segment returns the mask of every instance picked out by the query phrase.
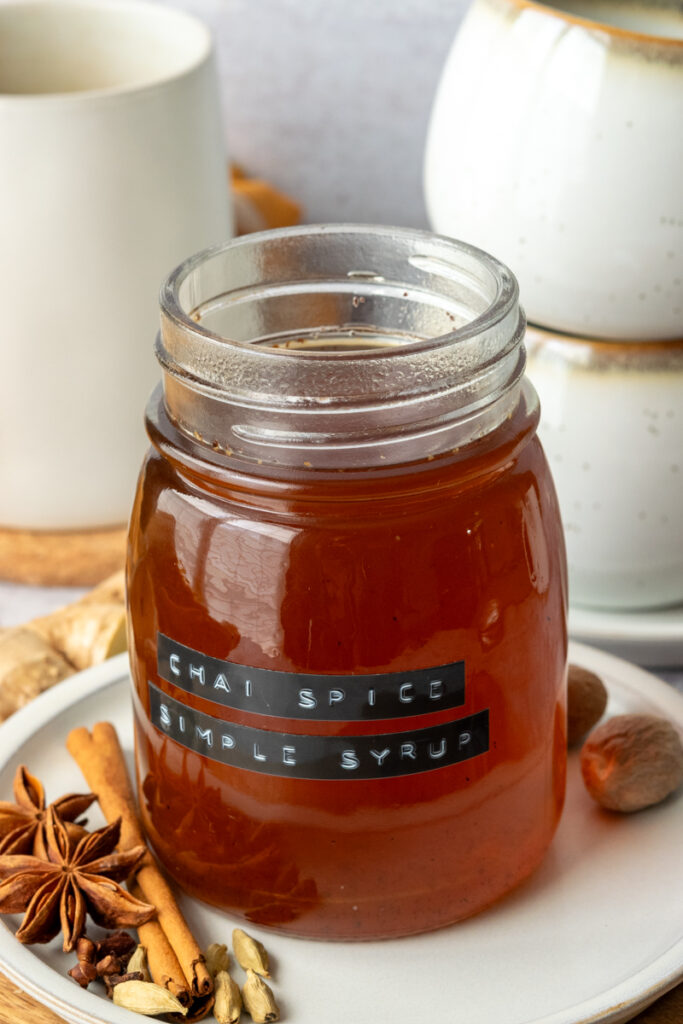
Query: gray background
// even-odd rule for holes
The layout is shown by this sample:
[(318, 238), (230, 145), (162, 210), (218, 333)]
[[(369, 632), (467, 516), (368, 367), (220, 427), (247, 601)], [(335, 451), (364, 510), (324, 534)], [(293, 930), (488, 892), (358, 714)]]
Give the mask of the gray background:
[(422, 159), (430, 109), (444, 60), (470, 0), (169, 0), (171, 5), (197, 15), (214, 30), (229, 155), (251, 175), (263, 176), (303, 203), (306, 221), (353, 221), (427, 227), (422, 191)]

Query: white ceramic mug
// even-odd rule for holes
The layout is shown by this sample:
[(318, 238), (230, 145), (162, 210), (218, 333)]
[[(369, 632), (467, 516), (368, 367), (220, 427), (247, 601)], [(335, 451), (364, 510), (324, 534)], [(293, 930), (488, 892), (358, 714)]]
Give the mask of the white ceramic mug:
[(530, 321), (554, 329), (593, 337), (658, 340), (683, 337), (683, 13), (679, 4), (658, 0), (642, 3), (623, 0), (474, 0), (446, 62), (432, 113), (425, 161), (425, 191), (433, 229), (468, 240), (502, 258), (519, 278), (522, 300)]
[(637, 609), (661, 607), (683, 603), (683, 342), (658, 343), (617, 343), (570, 337), (529, 327), (526, 338), (528, 358), (527, 372), (542, 401), (539, 433), (557, 488), (566, 539), (571, 604), (604, 609)]
[(35, 530), (88, 529), (126, 522), (139, 463), (146, 446), (142, 412), (158, 374), (153, 354), (160, 284), (171, 268), (189, 254), (231, 235), (231, 212), (220, 111), (210, 35), (202, 23), (186, 14), (131, 0), (50, 0), (0, 6), (0, 422), (0, 526)]

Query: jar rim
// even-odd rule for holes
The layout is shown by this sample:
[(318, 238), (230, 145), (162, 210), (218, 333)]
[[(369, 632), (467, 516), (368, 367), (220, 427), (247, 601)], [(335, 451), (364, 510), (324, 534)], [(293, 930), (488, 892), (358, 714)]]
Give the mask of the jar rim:
[(161, 291), (161, 326), (156, 352), (163, 371), (164, 399), (169, 417), (183, 432), (219, 451), (257, 461), (299, 459), (304, 449), (311, 454), (305, 465), (358, 465), (372, 458), (404, 462), (416, 451), (432, 454), (484, 435), (505, 419), (518, 397), (525, 359), (523, 340), (525, 320), (518, 301), (518, 284), (512, 272), (494, 257), (466, 243), (417, 229), (351, 224), (323, 224), (253, 233), (193, 255), (171, 273)]
[[(428, 352), (480, 334), (499, 322), (515, 309), (519, 301), (519, 290), (516, 278), (503, 263), (487, 252), (463, 241), (421, 229), (352, 223), (325, 223), (272, 229), (240, 236), (205, 249), (187, 258), (170, 273), (160, 290), (160, 305), (162, 314), (179, 329), (204, 339), (210, 344), (233, 346), (242, 351), (259, 351), (277, 359), (308, 359), (341, 362), (397, 358), (409, 348), (412, 353)], [(225, 253), (283, 239), (339, 236), (346, 234), (351, 236), (409, 240), (443, 248), (443, 256), (458, 253), (476, 259), (489, 273), (496, 292), (484, 311), (461, 326), (437, 336), (413, 341), (405, 347), (339, 351), (323, 351), (283, 348), (256, 348), (251, 341), (240, 341), (217, 333), (198, 322), (183, 307), (178, 294), (192, 273), (211, 260)], [(378, 280), (381, 275), (361, 270), (354, 272), (360, 280)], [(448, 264), (444, 258), (443, 274), (447, 272)], [(435, 262), (435, 257), (431, 254), (424, 257)]]

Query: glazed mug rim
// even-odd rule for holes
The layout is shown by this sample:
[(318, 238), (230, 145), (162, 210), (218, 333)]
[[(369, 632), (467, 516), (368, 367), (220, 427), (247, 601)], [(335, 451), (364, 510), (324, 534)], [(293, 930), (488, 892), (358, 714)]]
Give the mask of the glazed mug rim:
[(163, 41), (167, 52), (166, 66), (145, 78), (108, 85), (94, 85), (76, 89), (60, 89), (40, 91), (4, 91), (0, 79), (0, 107), (54, 104), (91, 104), (139, 97), (143, 93), (166, 89), (195, 73), (213, 57), (214, 47), (211, 32), (205, 23), (195, 16), (180, 9), (163, 7), (148, 0), (22, 0), (11, 0), (0, 5), (0, 33), (6, 24), (8, 32), (13, 19), (27, 19), (43, 14), (48, 18), (67, 11), (76, 18), (81, 14), (102, 21), (101, 32), (106, 30), (106, 19), (113, 18), (128, 22), (136, 31), (144, 31), (145, 26), (154, 23), (177, 28), (175, 39)]
[(621, 27), (607, 22), (573, 13), (536, 0), (503, 0), (507, 4), (522, 9), (529, 9), (590, 30), (598, 30), (624, 41), (631, 41), (642, 44), (654, 44), (663, 48), (672, 48), (683, 55), (683, 37), (679, 38), (638, 31)]
[(607, 354), (611, 352), (646, 352), (653, 354), (657, 352), (668, 353), (683, 351), (683, 337), (668, 339), (657, 339), (649, 340), (645, 338), (629, 339), (596, 337), (587, 335), (581, 335), (542, 325), (528, 322), (526, 326), (526, 334), (529, 339), (536, 338), (543, 341), (556, 341), (570, 343), (574, 345), (597, 349)]

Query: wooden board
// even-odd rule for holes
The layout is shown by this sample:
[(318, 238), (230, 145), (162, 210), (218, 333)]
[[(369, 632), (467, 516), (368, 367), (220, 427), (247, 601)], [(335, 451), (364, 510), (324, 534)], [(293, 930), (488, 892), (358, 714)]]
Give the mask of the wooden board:
[(0, 1024), (63, 1024), (63, 1018), (57, 1016), (50, 1010), (39, 1004), (2, 975), (0, 975)]
[(13, 530), (0, 527), (0, 578), (14, 582), (50, 586), (92, 586), (123, 567), (125, 559), (126, 529), (122, 527), (80, 532), (45, 532)]
[[(38, 1003), (19, 989), (0, 974), (0, 1024), (64, 1024), (63, 1019)], [(632, 1024), (683, 1024), (683, 984), (673, 990), (646, 1010), (633, 1019)], [(508, 1024), (504, 1020), (495, 1024)], [(249, 1020), (245, 1013), (243, 1021)], [(140, 1017), (141, 1021), (151, 1019)]]

